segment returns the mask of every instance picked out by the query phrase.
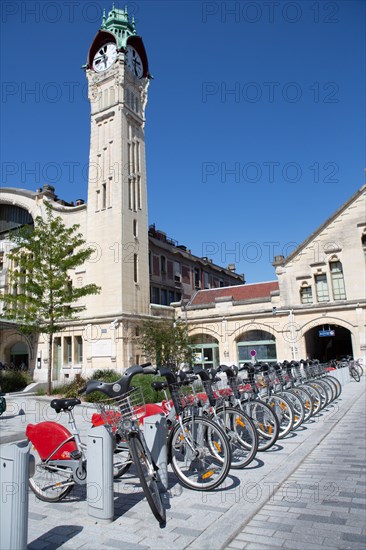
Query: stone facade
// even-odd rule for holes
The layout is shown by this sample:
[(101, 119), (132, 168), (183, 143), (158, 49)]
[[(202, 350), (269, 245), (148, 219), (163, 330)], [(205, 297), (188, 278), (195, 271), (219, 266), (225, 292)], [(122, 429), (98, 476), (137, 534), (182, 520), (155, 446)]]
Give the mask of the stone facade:
[(308, 357), (325, 361), (347, 355), (365, 359), (366, 350), (365, 331), (366, 301), (366, 250), (365, 185), (287, 258), (277, 256), (274, 263), (278, 281), (215, 290), (198, 291), (186, 308), (178, 308), (177, 315), (181, 320), (188, 323), (190, 335), (197, 347), (197, 362), (211, 365), (211, 357), (216, 356), (214, 363), (238, 363), (250, 359), (250, 351), (257, 350), (259, 359), (270, 360), (298, 359)]

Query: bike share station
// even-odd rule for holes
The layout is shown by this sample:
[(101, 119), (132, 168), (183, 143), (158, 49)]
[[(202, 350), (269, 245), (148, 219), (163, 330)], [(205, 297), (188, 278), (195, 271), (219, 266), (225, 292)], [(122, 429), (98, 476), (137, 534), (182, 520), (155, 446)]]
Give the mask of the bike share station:
[[(0, 518), (1, 548), (8, 550), (25, 550), (27, 546), (29, 495), (28, 478), (34, 474), (34, 458), (30, 453), (31, 443), (26, 440), (19, 443), (0, 445), (0, 477), (1, 487)], [(87, 455), (88, 459), (86, 484), (87, 488), (87, 514), (100, 522), (112, 522), (114, 517), (113, 457), (115, 444), (113, 435), (107, 427), (103, 425), (89, 428), (87, 443)], [(146, 442), (158, 471), (162, 492), (166, 492), (168, 488), (167, 455), (167, 426), (165, 416), (159, 414), (144, 418), (143, 430)]]

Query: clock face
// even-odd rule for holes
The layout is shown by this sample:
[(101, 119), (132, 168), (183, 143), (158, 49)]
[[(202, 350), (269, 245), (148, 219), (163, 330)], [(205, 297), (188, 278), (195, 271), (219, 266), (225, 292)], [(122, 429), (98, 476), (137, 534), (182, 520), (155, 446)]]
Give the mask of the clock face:
[(128, 45), (126, 49), (126, 63), (129, 69), (137, 78), (141, 79), (143, 75), (144, 69), (142, 61), (140, 56), (136, 50), (132, 46)]
[(93, 61), (93, 67), (94, 71), (99, 73), (105, 71), (116, 61), (117, 55), (117, 51), (116, 44), (111, 42), (112, 43), (107, 43), (102, 46), (95, 55)]

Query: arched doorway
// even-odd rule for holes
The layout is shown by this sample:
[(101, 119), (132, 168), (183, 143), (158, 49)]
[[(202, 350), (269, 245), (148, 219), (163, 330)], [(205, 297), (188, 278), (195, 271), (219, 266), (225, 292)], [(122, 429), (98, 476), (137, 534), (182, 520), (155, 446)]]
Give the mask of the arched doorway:
[(15, 369), (20, 370), (27, 370), (29, 366), (29, 354), (27, 345), (23, 342), (17, 342), (11, 347), (10, 352), (10, 362), (14, 367)]
[(306, 354), (309, 359), (317, 359), (322, 362), (326, 362), (335, 359), (340, 359), (345, 356), (349, 355), (353, 356), (352, 337), (351, 332), (347, 329), (338, 325), (332, 324), (328, 325), (319, 325), (309, 330), (305, 335)]
[(219, 345), (218, 340), (211, 336), (206, 334), (200, 334), (194, 336), (190, 338), (190, 343), (194, 351), (194, 364), (201, 366), (205, 368), (216, 367), (219, 365)]
[(239, 366), (247, 362), (251, 362), (252, 358), (251, 352), (255, 350), (256, 354), (255, 358), (257, 361), (274, 362), (277, 360), (276, 349), (276, 341), (274, 336), (268, 332), (263, 330), (250, 330), (239, 336), (237, 340), (237, 349)]

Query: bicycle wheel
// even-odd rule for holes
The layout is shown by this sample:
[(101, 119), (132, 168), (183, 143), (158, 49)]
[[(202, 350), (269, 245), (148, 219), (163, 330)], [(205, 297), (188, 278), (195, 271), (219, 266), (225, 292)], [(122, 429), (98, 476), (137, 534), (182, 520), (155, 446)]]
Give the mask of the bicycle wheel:
[(310, 419), (313, 414), (314, 403), (313, 402), (313, 398), (310, 393), (306, 389), (299, 387), (294, 387), (290, 389), (294, 393), (302, 400), (304, 407), (305, 411), (304, 422), (306, 422)]
[(329, 404), (330, 400), (330, 391), (328, 386), (328, 388), (324, 385), (322, 381), (318, 380), (311, 381), (311, 385), (316, 388), (319, 392), (321, 396), (322, 404), (321, 408), (323, 409)]
[(129, 469), (132, 463), (131, 453), (130, 455), (129, 448), (124, 444), (117, 445), (113, 454), (113, 476), (115, 480), (123, 476)]
[(201, 417), (188, 417), (182, 420), (182, 424), (177, 423), (170, 435), (168, 442), (169, 459), (173, 470), (182, 484), (187, 487), (194, 490), (208, 491), (217, 487), (224, 481), (229, 471), (231, 459), (230, 445), (225, 433), (219, 425), (207, 418)]
[(60, 501), (68, 495), (75, 484), (73, 480), (72, 472), (70, 468), (57, 466), (55, 464), (56, 461), (51, 461), (48, 463), (43, 462), (34, 446), (31, 452), (35, 460), (35, 468), (34, 475), (29, 478), (29, 486), (34, 493), (40, 500), (51, 503)]
[(211, 418), (214, 421), (218, 420), (221, 426), (225, 431), (230, 443), (231, 457), (231, 468), (236, 469), (243, 468), (252, 462), (256, 455), (258, 447), (258, 435), (255, 426), (250, 417), (240, 410), (233, 407), (223, 407), (217, 409)]
[(342, 392), (342, 386), (340, 382), (337, 378), (333, 376), (328, 374), (326, 377), (326, 380), (329, 381), (334, 384), (334, 385), (336, 389), (336, 399), (338, 399)]
[(273, 395), (265, 399), (268, 404), (273, 410), (277, 417), (279, 422), (280, 428), (278, 439), (284, 438), (291, 430), (293, 426), (294, 420), (294, 411), (292, 405), (284, 398), (277, 395)]
[(129, 441), (129, 445), (132, 459), (144, 493), (153, 514), (160, 523), (165, 523), (166, 519), (166, 512), (161, 500), (156, 478), (156, 472), (153, 465), (150, 454), (147, 449), (145, 449), (140, 439), (140, 434), (131, 434)]
[(328, 404), (332, 403), (335, 399), (337, 395), (337, 392), (335, 387), (330, 380), (325, 377), (319, 380), (323, 385), (325, 388), (328, 395)]
[(250, 416), (254, 423), (258, 434), (258, 451), (264, 451), (270, 449), (276, 442), (278, 438), (280, 428), (279, 427), (279, 422), (276, 416), (270, 407), (266, 403), (259, 401), (251, 401), (242, 403), (246, 413)]
[(313, 400), (313, 409), (312, 414), (314, 415), (318, 413), (321, 409), (322, 401), (321, 395), (319, 391), (309, 383), (304, 384), (300, 386), (303, 390), (304, 389), (309, 392)]
[(282, 395), (291, 403), (294, 410), (294, 418), (293, 431), (300, 427), (304, 420), (305, 416), (305, 408), (303, 403), (299, 396), (291, 390), (285, 390)]
[(355, 363), (354, 366), (358, 372), (361, 378), (362, 375), (363, 377), (363, 366), (361, 364), (357, 363)]
[(356, 382), (360, 382), (360, 375), (359, 373), (354, 366), (353, 366), (349, 368), (349, 371), (351, 376)]

